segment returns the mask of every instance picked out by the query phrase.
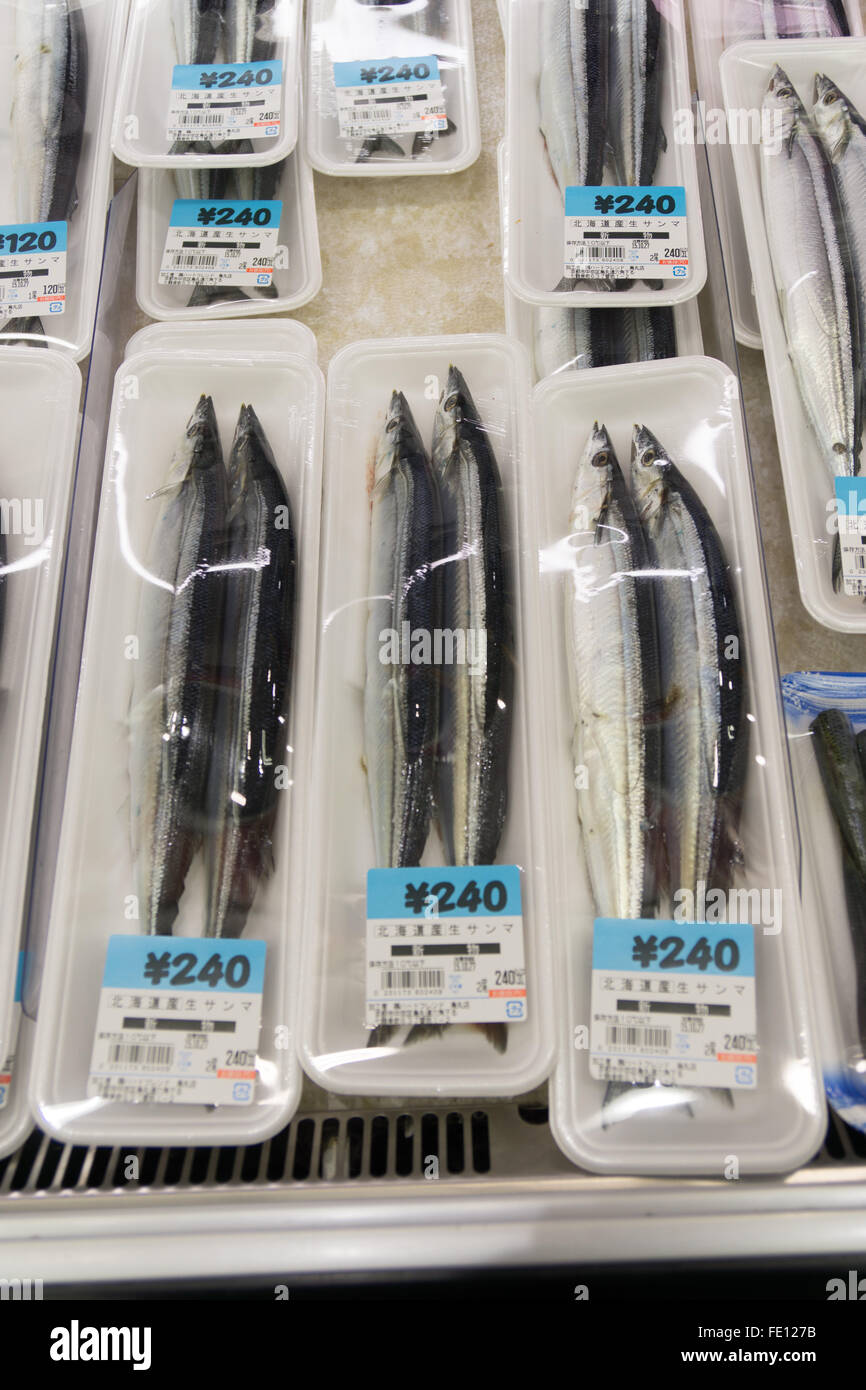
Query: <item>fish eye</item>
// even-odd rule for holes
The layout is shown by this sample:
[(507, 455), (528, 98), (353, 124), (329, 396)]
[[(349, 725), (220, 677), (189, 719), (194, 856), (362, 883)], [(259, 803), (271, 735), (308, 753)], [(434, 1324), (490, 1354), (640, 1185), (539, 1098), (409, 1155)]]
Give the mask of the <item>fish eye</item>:
[(443, 398), (442, 407), (444, 411), (450, 411), (454, 409), (457, 403), (458, 397), (458, 393), (453, 391)]
[(824, 104), (829, 106), (837, 102), (838, 98), (836, 92), (830, 91), (825, 94), (823, 100)]
[(654, 449), (650, 448), (644, 452), (642, 461), (644, 465), (651, 465), (657, 461), (657, 455)]
[(841, 442), (836, 442), (833, 446), (833, 451), (838, 454), (843, 455), (847, 453), (847, 448), (845, 444)]
[(609, 462), (609, 454), (603, 450), (596, 454), (594, 462), (596, 467), (606, 467)]

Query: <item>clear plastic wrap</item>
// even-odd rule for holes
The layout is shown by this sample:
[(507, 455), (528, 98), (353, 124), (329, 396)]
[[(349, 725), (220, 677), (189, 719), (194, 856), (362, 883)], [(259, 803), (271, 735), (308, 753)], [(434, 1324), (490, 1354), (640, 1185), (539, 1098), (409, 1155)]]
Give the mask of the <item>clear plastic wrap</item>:
[[(501, 336), (471, 336), (363, 341), (341, 351), (330, 365), (313, 824), (302, 985), (301, 1055), (306, 1073), (331, 1092), (378, 1095), (514, 1095), (538, 1085), (550, 1069), (553, 1047), (544, 866), (546, 838), (542, 770), (536, 752), (537, 568), (532, 477), (527, 461), (528, 364), (521, 346)], [(397, 911), (374, 906), (374, 881), (397, 882)], [(508, 954), (520, 938), (518, 894), (522, 903), (522, 958)], [(505, 903), (503, 884), (508, 884), (508, 927), (496, 920)], [(448, 961), (453, 940), (463, 964)]]
[(386, 5), (374, 0), (311, 0), (307, 10), (306, 130), (307, 154), (314, 168), (326, 174), (352, 176), (396, 176), (453, 173), (469, 167), (479, 156), (481, 147), (470, 0), (394, 0)]
[[(720, 60), (726, 109), (750, 113), (759, 118), (763, 133), (758, 142), (732, 146), (772, 401), (800, 594), (805, 607), (818, 622), (842, 632), (866, 632), (866, 606), (861, 598), (847, 594), (836, 575), (840, 556), (835, 476), (859, 473), (863, 434), (859, 379), (862, 375), (862, 348), (857, 346), (856, 286), (844, 273), (846, 238), (856, 236), (862, 245), (862, 218), (857, 214), (849, 221), (839, 209), (835, 174), (813, 115), (815, 75), (830, 77), (861, 112), (866, 111), (866, 39), (833, 39), (817, 42), (790, 40), (783, 50), (768, 42), (735, 45)], [(805, 106), (808, 118), (791, 134), (786, 107)], [(775, 95), (768, 90), (776, 72), (793, 87), (778, 86)], [(866, 306), (866, 278), (859, 288), (860, 304)], [(797, 204), (797, 217), (792, 216), (788, 199)]]
[[(203, 296), (197, 285), (205, 286), (215, 277), (206, 271), (198, 273), (197, 283), (160, 284), (168, 227), (176, 200), (182, 197), (172, 170), (143, 170), (139, 189), (136, 296), (141, 309), (156, 320), (171, 321), (243, 317), (290, 311), (310, 301), (321, 289), (322, 275), (312, 173), (299, 147), (281, 163), (274, 188), (266, 190), (267, 196), (283, 203), (271, 283), (263, 289), (230, 286), (206, 288)], [(260, 189), (248, 189), (231, 176), (244, 170), (228, 171), (228, 186), (218, 189), (215, 208), (243, 205), (245, 198), (265, 196)], [(237, 204), (228, 202), (237, 196)]]
[[(39, 1015), (31, 1099), (42, 1126), (72, 1142), (221, 1144), (264, 1140), (290, 1118), (300, 1093), (293, 1020), (302, 869), (305, 861), (316, 627), (323, 381), (313, 360), (286, 352), (276, 325), (265, 324), (256, 347), (251, 324), (237, 327), (238, 347), (228, 342), (228, 325), (159, 327), (121, 365), (115, 379), (74, 733)], [(199, 1052), (217, 1088), (202, 1082)], [(97, 1026), (105, 1006), (122, 1010)], [(181, 1008), (184, 1032), (171, 1031)]]
[[(715, 203), (730, 294), (731, 310), (737, 340), (747, 347), (760, 348), (762, 344), (745, 233), (737, 194), (736, 179), (729, 144), (739, 133), (724, 121), (724, 103), (718, 66), (724, 49), (748, 37), (761, 38), (764, 27), (763, 13), (767, 8), (758, 0), (724, 0), (708, 5), (705, 0), (691, 0), (689, 10), (695, 63), (701, 102), (701, 123), (716, 196)], [(774, 8), (779, 14), (778, 37), (787, 39), (840, 26), (833, 16), (834, 0), (778, 0)], [(862, 35), (863, 27), (858, 0), (848, 0), (842, 6), (852, 35)], [(752, 28), (750, 36), (743, 23)]]
[(180, 167), (204, 169), (222, 165), (263, 166), (282, 160), (294, 149), (298, 135), (302, 0), (275, 0), (267, 5), (258, 0), (132, 0), (111, 136), (114, 153), (127, 164), (155, 168)]
[(551, 912), (557, 924), (559, 1059), (552, 1083), (551, 1125), (558, 1143), (574, 1162), (595, 1172), (737, 1175), (788, 1170), (808, 1160), (824, 1134), (825, 1114), (815, 1063), (803, 954), (796, 839), (771, 628), (736, 378), (714, 359), (694, 358), (556, 375), (538, 384), (533, 395), (536, 458), (546, 463), (541, 524), (542, 635), (546, 676), (539, 714), (551, 825)]
[[(669, 356), (698, 356), (703, 354), (703, 342), (697, 297), (678, 305), (644, 308), (593, 307), (543, 308), (518, 299), (506, 282), (504, 289), (507, 333), (521, 341), (529, 354), (536, 380), (571, 367), (582, 369)], [(508, 174), (506, 145), (504, 141), (497, 147), (501, 209), (506, 207)]]
[[(2, 0), (0, 7), (0, 109), (4, 115), (0, 137), (0, 345), (18, 343), (61, 348), (79, 361), (89, 352), (99, 286), (106, 212), (111, 194), (111, 155), (108, 137), (128, 0), (51, 0), (36, 6), (29, 0)], [(64, 158), (56, 158), (58, 129)]]
[[(504, 268), (506, 283), (519, 299), (541, 306), (605, 304), (614, 294), (634, 305), (676, 304), (696, 295), (706, 281), (706, 263), (694, 143), (681, 139), (681, 125), (692, 121), (682, 0), (616, 0), (615, 38), (608, 38), (608, 0), (571, 5), (568, 0), (514, 0), (508, 8), (506, 139), (511, 163), (504, 220)], [(636, 79), (621, 73), (619, 65), (640, 71), (641, 99), (631, 85)], [(582, 218), (584, 231), (569, 235), (569, 258), (566, 264), (566, 228)], [(583, 54), (581, 73), (575, 78), (570, 54)], [(647, 114), (639, 129), (628, 122), (640, 110)], [(630, 188), (647, 190), (633, 197)], [(597, 196), (582, 192), (599, 187)]]
[(0, 515), (0, 731), (7, 754), (6, 793), (0, 818), (0, 868), (5, 886), (5, 906), (0, 927), (0, 1064), (7, 1053), (18, 1009), (14, 1001), (19, 948), (26, 914), (31, 843), (69, 508), (72, 486), (81, 389), (81, 373), (68, 357), (56, 351), (9, 346), (3, 350), (0, 399), (4, 429)]
[(782, 682), (802, 851), (802, 889), (807, 946), (825, 1088), (829, 1104), (850, 1125), (866, 1132), (866, 1002), (866, 936), (863, 929), (866, 892), (860, 848), (863, 831), (859, 813), (866, 807), (866, 784), (862, 764), (866, 706), (866, 678), (863, 674), (808, 672), (785, 675)]
[[(213, 346), (251, 354), (265, 346), (270, 350), (306, 357), (317, 362), (317, 342), (312, 330), (298, 320), (281, 318), (248, 322), (215, 321), (207, 326), (208, 340)], [(131, 356), (140, 351), (165, 347), (173, 351), (182, 346), (196, 347), (201, 341), (201, 330), (195, 322), (186, 325), (154, 323), (139, 330), (129, 339), (124, 356)]]

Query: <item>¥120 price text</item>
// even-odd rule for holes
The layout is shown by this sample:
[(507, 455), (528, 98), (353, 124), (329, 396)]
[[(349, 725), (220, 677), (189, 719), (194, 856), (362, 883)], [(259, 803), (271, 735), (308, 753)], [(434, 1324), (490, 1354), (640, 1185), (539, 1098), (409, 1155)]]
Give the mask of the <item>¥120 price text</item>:
[(47, 252), (53, 250), (57, 244), (57, 236), (52, 230), (46, 230), (40, 233), (33, 231), (0, 234), (0, 252), (6, 252), (10, 254), (25, 254), (41, 251)]

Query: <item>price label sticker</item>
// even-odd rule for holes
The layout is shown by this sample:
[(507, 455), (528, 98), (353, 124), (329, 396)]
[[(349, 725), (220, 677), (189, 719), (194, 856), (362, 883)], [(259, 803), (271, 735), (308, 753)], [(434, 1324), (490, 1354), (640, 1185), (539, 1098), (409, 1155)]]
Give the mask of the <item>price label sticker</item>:
[(266, 948), (265, 942), (172, 937), (115, 935), (109, 939), (86, 1094), (111, 1101), (245, 1105), (252, 1103), (258, 1072), (257, 1054), (260, 1028)]
[(66, 221), (0, 226), (0, 315), (6, 317), (59, 315), (64, 312), (66, 300), (67, 252), (67, 225)]
[(367, 877), (367, 1027), (521, 1022), (528, 1016), (520, 875), (516, 865), (466, 868), (371, 869)]
[(158, 283), (165, 285), (232, 285), (261, 288), (271, 285), (278, 248), (278, 237), (282, 208), (282, 201), (257, 201), (253, 202), (221, 201), (200, 202), (181, 199), (174, 202), (166, 237)]
[(599, 1080), (752, 1090), (757, 1084), (758, 1045), (756, 1022), (754, 927), (747, 924), (680, 923), (653, 919), (629, 920), (598, 918), (594, 928), (590, 1042), (590, 1075)]
[(567, 187), (565, 194), (564, 273), (566, 278), (591, 279), (685, 279), (689, 272), (689, 252), (685, 189), (681, 187)]
[(270, 60), (257, 64), (174, 65), (166, 132), (169, 141), (223, 140), (248, 139), (278, 136), (280, 130), (282, 97), (282, 60)]
[(838, 531), (842, 566), (842, 574), (845, 594), (852, 597), (866, 598), (866, 477), (839, 476), (835, 480), (835, 493), (837, 504)]
[(363, 139), (377, 135), (398, 135), (439, 132), (447, 130), (447, 116), (438, 60), (435, 55), (416, 57), (334, 63), (334, 75), (340, 136), (344, 138)]
[(21, 1005), (24, 964), (24, 952), (19, 952), (14, 995), (14, 1001), (8, 1037), (3, 1044), (3, 1051), (0, 1051), (0, 1111), (9, 1103), (17, 1042), (22, 1010)]

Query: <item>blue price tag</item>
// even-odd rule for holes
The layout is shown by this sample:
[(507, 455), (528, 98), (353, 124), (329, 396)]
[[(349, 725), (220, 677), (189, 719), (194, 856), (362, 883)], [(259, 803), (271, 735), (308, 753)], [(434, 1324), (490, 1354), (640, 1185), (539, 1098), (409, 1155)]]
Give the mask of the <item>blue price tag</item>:
[(110, 939), (104, 968), (103, 988), (192, 992), (230, 994), (254, 994), (263, 992), (266, 944), (260, 941), (222, 940), (207, 938), (113, 935)]
[(860, 516), (866, 518), (866, 477), (836, 476), (835, 481), (835, 494), (838, 505), (838, 515), (851, 517)]
[(438, 81), (440, 76), (438, 60), (434, 54), (415, 57), (397, 57), (334, 63), (334, 81), (338, 88), (377, 86), (395, 83), (399, 84), (413, 82)]
[(431, 916), (461, 918), (520, 915), (522, 911), (519, 868), (512, 865), (474, 867), (432, 867), (405, 869), (369, 869), (367, 877), (367, 919), (423, 918)]
[(281, 220), (282, 204), (281, 200), (240, 202), (233, 200), (211, 200), (202, 202), (193, 200), (179, 199), (173, 203), (169, 226), (182, 228), (227, 227), (246, 229), (278, 229)]
[(67, 251), (67, 224), (64, 220), (27, 224), (0, 225), (0, 256), (19, 256), (50, 253), (62, 253)]
[(686, 217), (686, 196), (684, 187), (641, 187), (609, 186), (597, 187), (587, 186), (577, 187), (569, 186), (565, 192), (565, 214), (569, 217), (644, 217), (651, 216), (665, 218)]
[(172, 90), (230, 91), (237, 90), (241, 95), (245, 88), (276, 86), (282, 83), (282, 60), (269, 60), (261, 63), (229, 63), (205, 65), (174, 65), (172, 76)]
[(736, 976), (751, 977), (755, 975), (754, 928), (751, 924), (677, 922), (670, 920), (646, 919), (629, 920), (598, 918), (595, 922), (593, 949), (593, 969), (607, 971), (714, 976)]

